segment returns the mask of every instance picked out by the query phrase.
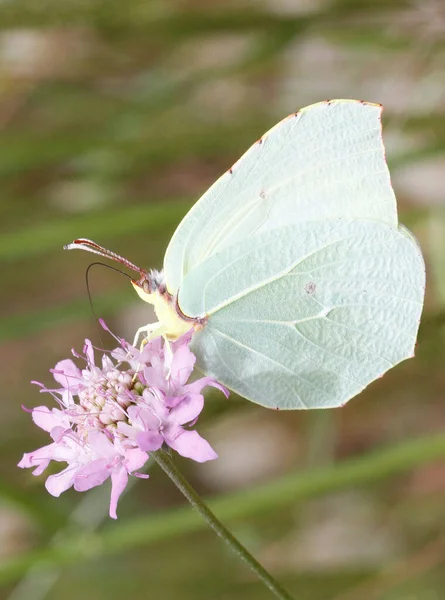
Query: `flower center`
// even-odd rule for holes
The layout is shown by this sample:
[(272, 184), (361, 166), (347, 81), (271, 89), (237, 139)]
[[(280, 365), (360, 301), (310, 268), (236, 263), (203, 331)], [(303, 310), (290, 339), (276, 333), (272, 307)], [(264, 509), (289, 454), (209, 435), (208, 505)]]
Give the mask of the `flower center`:
[(95, 369), (90, 375), (90, 383), (79, 391), (79, 413), (78, 429), (80, 434), (84, 430), (93, 428), (98, 429), (109, 429), (114, 435), (118, 422), (128, 422), (127, 409), (131, 404), (135, 404), (145, 388), (139, 380), (134, 378), (134, 370), (122, 372), (115, 368), (110, 368), (106, 370)]

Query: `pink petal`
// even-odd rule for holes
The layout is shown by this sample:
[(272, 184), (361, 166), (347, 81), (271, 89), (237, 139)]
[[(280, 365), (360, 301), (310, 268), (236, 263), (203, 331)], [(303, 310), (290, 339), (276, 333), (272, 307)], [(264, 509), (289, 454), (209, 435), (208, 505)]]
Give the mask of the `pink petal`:
[(131, 440), (134, 440), (140, 430), (126, 423), (122, 422), (118, 422), (117, 427), (117, 429), (118, 433), (123, 435)]
[(115, 366), (114, 362), (111, 359), (108, 355), (103, 355), (102, 358), (102, 370), (106, 370), (113, 369)]
[[(75, 393), (74, 391), (64, 389), (61, 393), (61, 401), (63, 406), (67, 408), (71, 407), (75, 404), (73, 396)], [(76, 392), (77, 394), (77, 389)]]
[(36, 467), (32, 474), (38, 477), (47, 467), (51, 460), (70, 462), (72, 455), (72, 450), (58, 444), (52, 443), (29, 453), (25, 453), (18, 465), (20, 468), (29, 468)]
[(100, 431), (90, 431), (88, 435), (88, 442), (91, 448), (94, 452), (102, 457), (112, 458), (116, 455), (117, 451), (112, 443), (109, 439), (106, 434)]
[(186, 385), (183, 390), (190, 393), (200, 393), (205, 386), (211, 386), (216, 388), (223, 392), (223, 393), (227, 399), (230, 394), (229, 390), (224, 386), (212, 378), (210, 377), (203, 377), (190, 384)]
[(119, 362), (128, 362), (126, 361), (132, 357), (129, 357), (127, 351), (122, 348), (117, 348), (113, 350), (110, 353), (113, 358)]
[(148, 424), (149, 414), (150, 416), (150, 422), (154, 424), (151, 427), (159, 428), (160, 422), (168, 418), (169, 411), (164, 399), (164, 395), (157, 390), (153, 390), (150, 392), (146, 389), (143, 393), (144, 400), (150, 408), (144, 409), (144, 421)]
[[(32, 453), (24, 453), (22, 458), (19, 462), (17, 466), (21, 468), (29, 468), (33, 466), (32, 457)], [(49, 461), (48, 459), (48, 463), (49, 465)]]
[(125, 466), (128, 472), (131, 473), (137, 469), (141, 468), (146, 462), (148, 458), (147, 453), (140, 450), (141, 449), (133, 448), (135, 449), (130, 449), (125, 452)]
[(56, 444), (62, 443), (62, 445), (64, 445), (64, 441), (63, 439), (71, 430), (72, 429), (61, 426), (56, 426), (51, 429), (50, 435), (53, 440)]
[(32, 418), (35, 424), (42, 429), (49, 432), (56, 427), (61, 426), (65, 429), (69, 428), (70, 424), (69, 420), (63, 412), (57, 409), (50, 410), (47, 406), (38, 406), (32, 410)]
[(169, 421), (174, 421), (182, 425), (183, 424), (188, 423), (196, 419), (201, 412), (204, 406), (204, 397), (200, 394), (193, 394), (183, 399), (178, 405), (171, 409), (169, 417)]
[(48, 466), (50, 462), (51, 458), (48, 457), (48, 453), (46, 451), (47, 447), (43, 447), (33, 452), (24, 454), (18, 465), (21, 468), (29, 468), (36, 467), (34, 471), (33, 470), (33, 475), (37, 476), (44, 472), (44, 471)]
[(86, 491), (103, 483), (107, 480), (110, 475), (109, 461), (105, 458), (94, 460), (78, 469), (74, 481), (74, 490), (81, 492)]
[(124, 491), (128, 481), (128, 474), (124, 467), (118, 469), (114, 469), (111, 474), (111, 479), (112, 485), (110, 501), (109, 516), (114, 519), (117, 519), (117, 512), (116, 514), (118, 500), (123, 491)]
[(157, 388), (161, 390), (165, 390), (168, 386), (164, 373), (153, 367), (146, 367), (143, 371), (144, 378), (149, 386)]
[(173, 408), (180, 404), (183, 400), (187, 398), (187, 394), (181, 394), (183, 395), (174, 396), (170, 395), (166, 396), (164, 396), (164, 401), (165, 405), (169, 408)]
[(139, 432), (136, 437), (136, 442), (140, 449), (141, 450), (146, 452), (151, 451), (156, 451), (163, 445), (164, 439), (160, 433), (156, 430), (154, 431), (147, 431)]
[(161, 424), (161, 419), (155, 414), (147, 408), (143, 408), (135, 406), (130, 406), (128, 410), (128, 414), (131, 422), (140, 427), (138, 429), (149, 430), (157, 430)]
[(139, 354), (139, 361), (142, 363), (147, 364), (155, 357), (160, 355), (162, 351), (163, 344), (162, 342), (162, 338), (157, 338), (152, 340), (146, 344), (143, 349)]
[[(78, 462), (79, 457), (84, 455), (84, 449), (79, 442), (65, 436), (65, 437), (51, 445), (45, 447), (46, 449), (47, 455), (50, 460), (54, 460), (58, 462)], [(75, 436), (75, 433), (70, 433), (70, 436)]]
[(80, 370), (71, 359), (65, 359), (57, 363), (52, 371), (54, 379), (59, 383), (66, 389), (74, 391), (82, 380), (82, 375)]
[(218, 456), (211, 447), (210, 444), (195, 431), (188, 431), (183, 429), (179, 426), (171, 425), (165, 432), (165, 440), (170, 447), (175, 450), (181, 455), (185, 457), (190, 458), (198, 462), (204, 462), (218, 458)]
[(91, 341), (85, 338), (85, 342), (84, 346), (83, 351), (87, 358), (90, 367), (95, 365), (94, 352), (94, 350)]
[(184, 345), (188, 345), (193, 337), (194, 331), (193, 327), (192, 327), (184, 334), (177, 340), (175, 342), (171, 343), (171, 346), (173, 350), (173, 352), (177, 352), (179, 348), (180, 348)]
[(76, 469), (70, 466), (59, 473), (49, 476), (45, 482), (45, 486), (48, 492), (53, 496), (57, 497), (72, 486), (76, 473)]
[(186, 344), (177, 349), (173, 356), (171, 367), (171, 379), (176, 388), (185, 384), (189, 378), (193, 370), (196, 358)]
[[(133, 368), (140, 367), (140, 365), (147, 365), (152, 362), (150, 361), (159, 355), (162, 349), (162, 344), (160, 344), (160, 337), (156, 340), (153, 340), (144, 345), (144, 347), (142, 351), (127, 343), (124, 343), (124, 348), (118, 348), (112, 351), (110, 354), (120, 362), (127, 362)], [(156, 348), (154, 345), (156, 341)]]

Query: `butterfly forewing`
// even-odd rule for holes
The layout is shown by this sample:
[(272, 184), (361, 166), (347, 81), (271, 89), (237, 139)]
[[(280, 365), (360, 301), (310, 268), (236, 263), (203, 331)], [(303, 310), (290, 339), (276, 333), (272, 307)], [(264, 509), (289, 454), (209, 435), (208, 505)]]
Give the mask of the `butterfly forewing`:
[(178, 227), (167, 249), (164, 266), (167, 285), (170, 292), (175, 294), (187, 273), (210, 256), (250, 236), (289, 224), (336, 218), (379, 220), (392, 226), (397, 227), (396, 203), (390, 181), (381, 135), (381, 106), (352, 100), (333, 100), (312, 105), (281, 121), (248, 150), (202, 197), (189, 212)]

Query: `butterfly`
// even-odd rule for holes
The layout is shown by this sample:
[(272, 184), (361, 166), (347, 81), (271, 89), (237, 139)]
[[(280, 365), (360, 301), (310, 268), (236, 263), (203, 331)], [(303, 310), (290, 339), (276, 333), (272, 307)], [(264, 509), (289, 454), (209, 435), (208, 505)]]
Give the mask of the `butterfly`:
[(242, 396), (264, 406), (279, 409), (331, 408), (345, 403), (396, 364), (413, 355), (424, 298), (425, 268), (420, 247), (412, 234), (398, 223), (397, 208), (382, 141), (380, 105), (356, 100), (331, 100), (308, 106), (285, 118), (253, 144), (247, 152), (207, 190), (179, 224), (166, 250), (163, 271), (148, 271), (82, 237), (65, 247), (85, 249), (119, 261), (140, 274), (132, 283), (140, 298), (154, 306), (159, 322), (140, 328), (138, 335), (176, 339), (192, 328), (191, 350), (197, 355), (197, 368)]

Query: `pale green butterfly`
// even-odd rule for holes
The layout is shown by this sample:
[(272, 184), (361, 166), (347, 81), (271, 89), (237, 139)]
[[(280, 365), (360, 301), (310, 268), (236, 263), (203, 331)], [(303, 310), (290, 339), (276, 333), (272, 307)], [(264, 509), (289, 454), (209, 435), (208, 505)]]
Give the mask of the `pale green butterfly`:
[(415, 238), (398, 223), (396, 202), (390, 181), (381, 134), (381, 105), (351, 100), (333, 100), (311, 105), (284, 119), (257, 141), (199, 200), (180, 223), (167, 248), (163, 272), (146, 271), (90, 241), (80, 238), (66, 248), (82, 248), (120, 261), (141, 274), (133, 284), (141, 299), (153, 304), (160, 322), (141, 328), (138, 333), (175, 339), (194, 327), (191, 347), (197, 358), (197, 368), (239, 394), (263, 406), (280, 409), (326, 408), (341, 406), (400, 361), (413, 356), (424, 296), (425, 270), (422, 255)]

